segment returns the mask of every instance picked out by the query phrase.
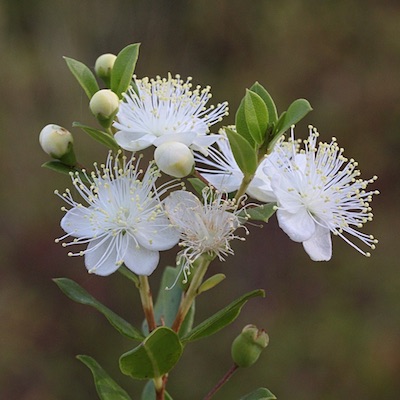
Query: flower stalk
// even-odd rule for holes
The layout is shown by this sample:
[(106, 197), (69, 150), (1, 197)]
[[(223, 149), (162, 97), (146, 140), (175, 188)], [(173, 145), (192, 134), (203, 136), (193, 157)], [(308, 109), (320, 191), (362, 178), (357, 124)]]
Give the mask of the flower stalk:
[(155, 319), (154, 312), (153, 300), (151, 291), (148, 279), (148, 277), (143, 275), (139, 275), (139, 283), (138, 290), (139, 288), (140, 297), (144, 313), (148, 326), (149, 332), (151, 332), (157, 327)]

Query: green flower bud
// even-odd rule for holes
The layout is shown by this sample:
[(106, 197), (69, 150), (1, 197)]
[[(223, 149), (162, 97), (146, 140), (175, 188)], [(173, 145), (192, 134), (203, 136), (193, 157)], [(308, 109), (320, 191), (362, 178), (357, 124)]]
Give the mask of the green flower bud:
[(114, 65), (115, 60), (117, 57), (113, 54), (108, 53), (102, 55), (98, 57), (95, 63), (95, 72), (97, 76), (106, 82), (109, 82), (111, 76), (111, 72)]
[(58, 125), (53, 124), (49, 124), (42, 129), (39, 136), (39, 142), (43, 150), (52, 157), (56, 159), (61, 159), (68, 155), (72, 150), (73, 143), (73, 139), (72, 135), (69, 131), (62, 127)]
[(192, 172), (194, 165), (194, 157), (190, 149), (185, 144), (178, 142), (166, 142), (157, 147), (154, 153), (154, 158), (156, 163), (160, 170), (169, 175), (177, 178), (181, 178), (187, 176)]
[(119, 107), (119, 99), (117, 95), (112, 91), (108, 89), (103, 89), (96, 92), (92, 97), (89, 104), (90, 109), (99, 121), (107, 121), (114, 117)]
[(240, 335), (233, 341), (231, 349), (231, 353), (234, 363), (239, 366), (243, 368), (248, 367), (254, 364), (258, 359), (263, 349), (268, 346), (269, 339), (268, 335), (263, 329), (259, 330), (256, 326), (252, 325), (246, 325), (243, 329)]

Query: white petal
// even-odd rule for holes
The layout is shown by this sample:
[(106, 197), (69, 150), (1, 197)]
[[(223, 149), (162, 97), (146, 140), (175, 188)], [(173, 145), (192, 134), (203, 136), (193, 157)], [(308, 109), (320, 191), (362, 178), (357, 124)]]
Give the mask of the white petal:
[(303, 208), (296, 213), (290, 213), (284, 210), (277, 210), (277, 217), (280, 228), (295, 242), (303, 242), (309, 239), (314, 235), (316, 228), (316, 224), (307, 211)]
[(135, 243), (131, 242), (128, 248), (124, 258), (124, 262), (127, 267), (136, 274), (140, 275), (144, 275), (148, 276), (154, 271), (158, 264), (159, 260), (159, 252), (146, 249), (142, 247), (136, 247)]
[(152, 145), (157, 136), (150, 133), (148, 134), (140, 132), (134, 132), (136, 133), (125, 131), (119, 131), (113, 136), (117, 142), (119, 146), (126, 150), (134, 152), (137, 151), (142, 150)]
[(195, 137), (196, 137), (196, 133), (194, 132), (181, 132), (177, 133), (166, 133), (155, 139), (153, 144), (156, 146), (159, 146), (164, 143), (169, 142), (178, 142), (184, 144), (189, 147), (192, 143)]
[(93, 209), (84, 207), (74, 207), (68, 211), (62, 219), (60, 224), (63, 230), (69, 234), (74, 237), (88, 237), (88, 238), (96, 236), (99, 232), (90, 222), (90, 216), (94, 213)]
[(168, 215), (172, 223), (180, 225), (185, 224), (192, 224), (194, 220), (194, 213), (202, 211), (202, 206), (198, 198), (190, 192), (180, 190), (171, 193), (165, 200), (165, 208)]
[(205, 134), (201, 135), (197, 135), (192, 144), (192, 149), (200, 152), (207, 156), (208, 154), (207, 150), (209, 146), (210, 146), (218, 140), (220, 139), (220, 135), (214, 134)]
[(217, 189), (221, 191), (225, 191), (229, 193), (237, 190), (240, 186), (243, 176), (242, 172), (236, 172), (231, 173), (222, 173), (224, 172), (216, 173), (202, 173), (202, 176), (213, 186)]
[(85, 265), (89, 272), (98, 275), (103, 276), (107, 276), (113, 273), (119, 268), (120, 264), (117, 263), (117, 251), (112, 239), (110, 238), (106, 240), (100, 245), (101, 239), (91, 241), (85, 253)]
[(331, 234), (329, 229), (317, 225), (315, 233), (309, 240), (303, 242), (303, 246), (305, 250), (310, 257), (314, 261), (329, 261), (332, 256), (332, 247)]

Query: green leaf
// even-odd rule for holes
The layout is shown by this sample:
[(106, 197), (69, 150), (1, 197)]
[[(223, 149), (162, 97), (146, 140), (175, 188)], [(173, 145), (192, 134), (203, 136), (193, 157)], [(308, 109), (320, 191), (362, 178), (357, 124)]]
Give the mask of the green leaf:
[(259, 206), (248, 208), (240, 213), (240, 216), (244, 217), (248, 217), (252, 220), (267, 222), (268, 222), (269, 218), (277, 211), (275, 209), (276, 203), (267, 203), (269, 204), (264, 204)]
[(91, 371), (93, 375), (95, 386), (100, 399), (103, 400), (131, 400), (131, 398), (126, 391), (119, 386), (104, 370), (93, 358), (85, 355), (78, 355), (77, 358), (88, 367)]
[(161, 326), (152, 331), (139, 346), (122, 355), (119, 362), (121, 371), (125, 374), (137, 379), (149, 379), (162, 376), (170, 371), (178, 361), (183, 351), (183, 347), (178, 336), (174, 331), (167, 327)]
[(142, 341), (144, 338), (140, 331), (133, 327), (132, 325), (105, 306), (92, 296), (73, 280), (66, 278), (55, 278), (54, 281), (63, 292), (71, 299), (80, 304), (92, 306), (104, 315), (113, 327), (123, 335), (131, 339)]
[(209, 290), (213, 288), (223, 281), (226, 277), (224, 274), (220, 273), (219, 273), (212, 276), (203, 282), (200, 286), (197, 291), (198, 293), (199, 294)]
[(184, 343), (197, 340), (211, 335), (217, 332), (235, 320), (238, 316), (244, 304), (251, 298), (260, 296), (265, 297), (265, 292), (260, 289), (259, 290), (255, 290), (244, 295), (234, 301), (226, 307), (219, 311), (215, 314), (201, 323), (190, 331), (189, 333), (182, 338), (182, 342)]
[(203, 181), (198, 178), (188, 178), (188, 180), (191, 184), (196, 192), (197, 193), (201, 195), (203, 189), (207, 186)]
[(98, 142), (104, 145), (114, 151), (118, 151), (119, 147), (113, 136), (108, 133), (99, 130), (82, 124), (78, 122), (74, 122), (72, 127), (76, 127), (80, 128), (90, 136)]
[(250, 145), (248, 141), (233, 130), (226, 127), (225, 130), (235, 159), (239, 167), (245, 176), (250, 176), (254, 174), (257, 169), (258, 165), (257, 157), (257, 153), (254, 148)]
[(121, 99), (123, 93), (126, 92), (130, 85), (132, 80), (134, 71), (138, 57), (140, 44), (136, 43), (127, 46), (119, 52), (115, 61), (111, 74), (111, 90), (117, 94)]
[(237, 111), (235, 121), (237, 133), (248, 141), (252, 145), (256, 144), (259, 145), (264, 142), (269, 120), (268, 114), (268, 110), (262, 98), (256, 93), (246, 89), (246, 93)]
[(64, 57), (68, 67), (86, 93), (89, 99), (99, 90), (98, 84), (94, 75), (91, 71), (86, 65), (81, 62), (68, 57)]
[[(156, 396), (154, 384), (152, 380), (150, 380), (145, 386), (142, 393), (141, 398), (141, 400), (156, 400)], [(165, 400), (173, 400), (171, 396), (166, 392), (164, 393), (165, 397)]]
[(264, 388), (258, 388), (258, 389), (249, 394), (245, 396), (240, 398), (240, 400), (275, 400), (277, 399), (268, 389)]
[(261, 97), (265, 104), (268, 110), (269, 119), (269, 123), (271, 124), (275, 124), (278, 118), (277, 109), (275, 104), (272, 98), (265, 88), (260, 84), (256, 81), (253, 86), (249, 89), (253, 92), (257, 94)]
[(60, 161), (53, 160), (51, 161), (46, 162), (40, 166), (63, 174), (70, 175), (71, 172), (74, 173), (78, 171), (73, 167), (69, 166), (65, 164)]

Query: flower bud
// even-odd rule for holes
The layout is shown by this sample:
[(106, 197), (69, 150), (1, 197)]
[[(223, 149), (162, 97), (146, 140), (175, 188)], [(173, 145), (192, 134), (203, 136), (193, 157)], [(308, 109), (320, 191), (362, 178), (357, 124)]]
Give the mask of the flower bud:
[(114, 117), (118, 109), (119, 105), (119, 99), (117, 95), (112, 91), (108, 89), (103, 89), (96, 92), (92, 97), (89, 104), (90, 109), (95, 116), (100, 120), (108, 120)]
[(52, 157), (56, 159), (61, 159), (70, 152), (73, 144), (73, 139), (72, 135), (69, 131), (62, 127), (58, 125), (53, 124), (49, 124), (42, 129), (39, 136), (39, 142), (43, 150)]
[(187, 176), (192, 172), (194, 165), (194, 157), (190, 149), (182, 143), (178, 142), (165, 142), (156, 148), (154, 155), (154, 159), (160, 170), (169, 175), (177, 178), (181, 178)]
[(256, 326), (252, 325), (246, 325), (243, 329), (240, 335), (236, 337), (232, 344), (231, 351), (232, 358), (236, 365), (243, 368), (248, 367), (252, 365), (256, 362), (264, 348), (268, 346), (269, 338), (267, 334), (263, 329), (259, 330)]
[(112, 68), (113, 68), (115, 60), (117, 57), (113, 54), (108, 53), (102, 55), (98, 57), (95, 63), (95, 72), (97, 76), (107, 82), (110, 80)]

